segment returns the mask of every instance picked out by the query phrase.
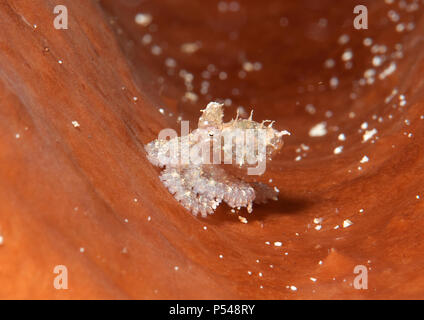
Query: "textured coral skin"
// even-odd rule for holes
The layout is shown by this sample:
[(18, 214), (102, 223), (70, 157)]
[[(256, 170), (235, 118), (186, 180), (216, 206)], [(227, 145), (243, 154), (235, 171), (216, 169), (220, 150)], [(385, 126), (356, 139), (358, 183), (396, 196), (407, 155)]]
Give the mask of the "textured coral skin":
[[(267, 126), (263, 123), (253, 122), (252, 115), (247, 119), (239, 119), (239, 115), (228, 123), (223, 123), (223, 105), (212, 101), (202, 112), (197, 129), (184, 138), (176, 137), (170, 140), (157, 139), (147, 144), (145, 148), (149, 161), (154, 165), (165, 168), (161, 174), (160, 179), (174, 197), (184, 207), (195, 215), (200, 213), (203, 218), (212, 213), (223, 200), (229, 207), (239, 209), (246, 206), (248, 213), (252, 212), (252, 203), (266, 203), (269, 199), (278, 200), (278, 192), (265, 184), (257, 182), (251, 184), (233, 175), (224, 169), (226, 164), (216, 163), (211, 164), (203, 162), (199, 164), (192, 161), (185, 163), (179, 159), (183, 153), (182, 148), (172, 153), (171, 148), (180, 147), (183, 139), (188, 139), (187, 145), (192, 148), (195, 143), (205, 146), (207, 150), (215, 151), (217, 147), (209, 147), (219, 145), (218, 154), (223, 155), (223, 159), (230, 158), (232, 164), (242, 168), (247, 167), (252, 161), (252, 157), (255, 162), (269, 160), (283, 145), (282, 136), (288, 134), (287, 130), (280, 132), (272, 128), (272, 122)], [(233, 135), (238, 136), (249, 129), (263, 129), (264, 154), (260, 153), (258, 147), (259, 138), (255, 137), (250, 143), (243, 144), (243, 149), (238, 150), (236, 145), (237, 139), (230, 140), (231, 144), (227, 145), (222, 143), (227, 137)]]

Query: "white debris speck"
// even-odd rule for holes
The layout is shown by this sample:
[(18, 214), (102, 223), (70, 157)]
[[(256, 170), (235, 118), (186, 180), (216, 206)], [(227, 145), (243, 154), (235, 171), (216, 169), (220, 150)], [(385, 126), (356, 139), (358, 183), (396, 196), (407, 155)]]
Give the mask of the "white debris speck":
[(128, 223), (129, 220), (126, 218), (124, 220), (125, 223)]
[(134, 202), (138, 202), (138, 199), (136, 198), (133, 199)]
[(203, 226), (203, 229), (206, 230), (207, 230), (207, 226)]
[(248, 221), (245, 217), (241, 216), (238, 216), (239, 221), (242, 223), (247, 224), (248, 222)]
[(334, 59), (330, 59), (332, 58), (328, 59), (324, 62), (324, 64), (325, 68), (329, 69), (334, 67), (335, 66), (335, 62)]
[(16, 135), (15, 133), (15, 138), (18, 139), (20, 138), (20, 134), (18, 132)]
[(80, 127), (80, 124), (76, 121), (72, 121), (72, 125), (76, 128)]
[(343, 228), (346, 228), (352, 225), (354, 223), (348, 219), (347, 219), (343, 221)]
[(340, 154), (343, 150), (343, 146), (339, 146), (337, 147), (333, 150), (334, 155), (335, 154)]
[(138, 97), (136, 96), (134, 96), (133, 99), (134, 102), (137, 102), (138, 101)]
[(247, 271), (248, 274), (251, 275), (252, 275), (252, 272), (251, 271)]
[(362, 208), (358, 211), (361, 213), (365, 212), (364, 211), (364, 209)]
[(200, 43), (196, 42), (192, 43), (185, 43), (181, 45), (181, 51), (188, 54), (192, 54), (199, 50), (201, 46)]
[(0, 245), (3, 245), (4, 241), (4, 237), (0, 235)]
[(420, 196), (418, 195), (416, 195), (416, 199), (420, 199)]
[(365, 163), (369, 161), (369, 159), (366, 155), (364, 156), (363, 157), (360, 161), (360, 163)]
[(330, 86), (332, 89), (336, 89), (338, 87), (339, 81), (337, 77), (332, 77), (329, 82)]
[(258, 275), (259, 277), (263, 277), (263, 276), (262, 272), (259, 272)]
[(341, 141), (345, 141), (346, 139), (346, 137), (344, 133), (342, 133), (338, 135), (338, 140)]
[(63, 61), (62, 60), (58, 60), (59, 65), (60, 64), (63, 64)]
[(393, 73), (396, 69), (396, 67), (397, 67), (395, 62), (391, 62), (389, 66), (379, 74), (379, 79), (381, 80), (385, 79), (385, 78)]
[(152, 18), (153, 19), (151, 15), (146, 13), (137, 13), (135, 17), (135, 22), (139, 25), (144, 26), (142, 27), (146, 27), (152, 22)]
[(151, 216), (148, 216), (147, 220), (150, 222), (151, 220)]
[(151, 43), (153, 38), (152, 39), (152, 35), (148, 34), (146, 34), (142, 37), (141, 41), (143, 45), (147, 45)]
[(184, 96), (184, 100), (185, 99), (192, 102), (196, 102), (198, 99), (198, 98), (197, 94), (196, 94), (192, 92), (186, 92)]
[(151, 52), (152, 54), (157, 56), (161, 54), (162, 53), (162, 49), (161, 47), (157, 45), (153, 45), (151, 49)]
[(317, 231), (321, 230), (322, 226), (323, 225), (318, 225), (316, 226), (315, 227), (315, 228)]
[(306, 112), (308, 112), (310, 114), (314, 114), (316, 113), (316, 109), (314, 105), (310, 104), (307, 104), (305, 107)]
[(85, 248), (82, 247), (78, 250), (82, 253), (86, 252), (85, 251)]
[(290, 288), (292, 291), (297, 291), (297, 287), (293, 285), (291, 285)]
[(165, 61), (165, 65), (170, 68), (175, 68), (177, 64), (175, 59), (171, 58), (167, 58)]
[(353, 58), (353, 54), (352, 50), (348, 49), (342, 54), (342, 60), (344, 61), (348, 61), (352, 59)]
[(276, 242), (274, 242), (274, 246), (279, 247), (283, 246), (282, 245), (282, 242), (278, 241)]
[(221, 253), (219, 256), (220, 259), (223, 259), (223, 255)]
[(327, 133), (326, 124), (327, 126), (326, 122), (321, 122), (312, 127), (309, 132), (309, 136), (314, 137), (320, 137), (326, 135)]
[(179, 267), (178, 266), (174, 266), (174, 270), (177, 271), (179, 270)]
[(318, 281), (317, 280), (316, 278), (312, 277), (310, 277), (310, 280), (314, 282)]
[(322, 218), (314, 218), (313, 222), (316, 224), (320, 224), (323, 220)]
[(363, 135), (363, 141), (361, 142), (365, 142), (372, 138), (377, 132), (377, 129), (373, 128), (375, 129), (370, 130), (366, 130), (364, 134)]
[(164, 109), (163, 108), (159, 108), (158, 111), (162, 114), (164, 114)]

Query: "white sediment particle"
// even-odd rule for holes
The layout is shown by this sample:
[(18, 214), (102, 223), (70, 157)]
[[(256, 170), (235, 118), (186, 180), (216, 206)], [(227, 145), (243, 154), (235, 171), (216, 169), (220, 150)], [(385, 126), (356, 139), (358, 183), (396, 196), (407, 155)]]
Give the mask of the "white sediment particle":
[(310, 277), (310, 280), (314, 282), (318, 281), (317, 280), (316, 278), (312, 277)]
[(339, 146), (337, 147), (333, 150), (334, 155), (335, 154), (340, 154), (343, 150), (343, 146)]
[(135, 17), (135, 23), (144, 27), (146, 27), (151, 23), (153, 19), (151, 15), (146, 13), (137, 13)]
[(276, 241), (275, 243), (274, 241), (274, 246), (279, 247), (283, 246), (282, 245), (282, 242), (278, 241)]
[(252, 272), (251, 271), (247, 271), (248, 274), (251, 275), (252, 275)]
[(327, 134), (326, 122), (321, 122), (312, 127), (309, 132), (309, 136), (314, 137), (319, 137), (323, 136)]
[(171, 58), (167, 58), (165, 61), (165, 65), (170, 68), (175, 68), (177, 64), (175, 59)]
[(258, 275), (259, 277), (263, 277), (263, 276), (262, 272), (259, 272)]
[(242, 66), (244, 70), (244, 71), (249, 72), (251, 72), (255, 70), (254, 64), (251, 62), (248, 61), (244, 62)]
[(163, 108), (159, 108), (158, 111), (162, 114), (164, 114), (164, 109)]
[(223, 255), (221, 253), (219, 256), (220, 259), (223, 259)]
[(207, 230), (207, 226), (203, 226), (203, 229), (206, 230)]
[(365, 163), (369, 161), (369, 159), (365, 154), (362, 159), (361, 158), (360, 163)]
[(365, 130), (366, 129), (368, 128), (368, 123), (367, 122), (363, 122), (361, 125), (361, 129)]
[(373, 41), (371, 38), (364, 38), (363, 43), (363, 45), (368, 47), (372, 45)]
[(135, 198), (132, 200), (137, 203), (139, 201), (137, 200), (139, 199)]
[(143, 45), (147, 45), (151, 43), (152, 41), (152, 36), (150, 34), (146, 34), (142, 37), (142, 41), (141, 39)]
[(15, 136), (16, 139), (19, 139), (20, 138), (20, 134), (18, 133), (16, 133)]
[(346, 137), (344, 133), (342, 133), (338, 135), (338, 140), (341, 141), (345, 141), (346, 139)]
[(134, 96), (133, 99), (134, 102), (137, 102), (138, 101), (138, 97), (136, 96)]
[(334, 59), (330, 59), (332, 58), (328, 59), (324, 62), (324, 64), (325, 68), (329, 69), (334, 67), (335, 66), (335, 62)]
[(222, 71), (221, 71), (218, 76), (220, 80), (226, 80), (228, 76), (226, 72)]
[(198, 98), (197, 94), (196, 94), (192, 92), (186, 92), (184, 96), (185, 99), (192, 102), (196, 102), (198, 99)]
[(4, 241), (4, 238), (1, 234), (0, 236), (0, 245), (3, 245)]
[(179, 267), (178, 266), (174, 266), (174, 270), (177, 271), (179, 270)]
[(308, 112), (310, 114), (314, 114), (316, 113), (316, 109), (314, 105), (310, 104), (307, 104), (305, 108), (306, 112)]
[(362, 207), (359, 211), (359, 213), (363, 213), (364, 211), (364, 209)]
[(59, 65), (60, 64), (63, 64), (63, 60), (58, 60)]
[(318, 225), (316, 226), (315, 227), (315, 228), (317, 231), (321, 230), (322, 226), (323, 225)]
[(85, 248), (82, 247), (78, 250), (82, 253), (86, 252), (85, 251)]
[(365, 142), (372, 138), (377, 132), (377, 129), (373, 128), (375, 129), (370, 130), (366, 130), (364, 134), (363, 135), (363, 141), (361, 142)]
[(242, 223), (247, 224), (248, 222), (248, 221), (245, 217), (241, 216), (238, 216), (239, 221)]
[(201, 46), (199, 42), (193, 42), (191, 43), (185, 43), (181, 45), (181, 51), (188, 54), (192, 54), (199, 50)]
[(416, 199), (419, 200), (420, 199), (420, 195), (416, 195)]
[(372, 62), (372, 63), (374, 67), (378, 67), (381, 66), (384, 61), (384, 59), (380, 56), (377, 55), (373, 57)]
[(292, 291), (297, 291), (297, 287), (293, 285), (291, 285), (290, 288)]
[(347, 44), (348, 43), (350, 39), (349, 35), (345, 34), (344, 34), (340, 36), (338, 40), (338, 43), (341, 45)]
[(151, 216), (148, 216), (147, 219), (150, 223), (151, 220)]
[(151, 49), (151, 52), (152, 54), (157, 56), (161, 54), (162, 53), (162, 49), (161, 47), (157, 45), (153, 45)]
[(337, 77), (332, 77), (329, 82), (330, 86), (332, 89), (336, 89), (338, 87), (339, 81)]
[(126, 217), (124, 220), (125, 223), (128, 223), (128, 219)]
[(347, 61), (351, 60), (353, 57), (353, 53), (351, 49), (347, 49), (342, 55), (342, 60), (346, 62)]
[(343, 221), (343, 228), (346, 228), (352, 225), (353, 223), (351, 220), (347, 219)]
[(313, 222), (316, 224), (318, 224), (322, 223), (323, 219), (321, 218), (314, 218)]
[(78, 121), (72, 121), (72, 125), (76, 128), (80, 127), (80, 123), (79, 125)]
[(385, 78), (393, 73), (396, 69), (396, 67), (397, 67), (395, 62), (391, 62), (390, 65), (379, 74), (379, 79), (381, 80), (385, 79)]

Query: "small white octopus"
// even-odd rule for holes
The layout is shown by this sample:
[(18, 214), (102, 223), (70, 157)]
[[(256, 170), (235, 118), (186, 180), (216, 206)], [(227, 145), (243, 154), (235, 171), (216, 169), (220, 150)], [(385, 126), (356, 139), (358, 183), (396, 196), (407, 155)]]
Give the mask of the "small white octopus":
[[(165, 169), (160, 174), (160, 179), (170, 192), (184, 207), (195, 215), (200, 213), (202, 217), (212, 214), (223, 200), (231, 208), (247, 207), (248, 213), (252, 212), (252, 203), (266, 203), (268, 199), (278, 200), (278, 190), (260, 182), (250, 181), (253, 176), (249, 176), (245, 173), (241, 174), (241, 170), (256, 162), (270, 160), (273, 155), (282, 148), (283, 144), (282, 136), (291, 134), (284, 130), (280, 132), (272, 128), (273, 122), (268, 120), (259, 123), (252, 120), (252, 113), (248, 119), (240, 119), (238, 113), (236, 118), (226, 123), (223, 122), (223, 105), (215, 102), (210, 102), (199, 119), (198, 128), (187, 135), (170, 139), (157, 139), (145, 145), (148, 159), (154, 165)], [(192, 160), (192, 150), (195, 146), (210, 157), (208, 152), (212, 153), (214, 158), (227, 159), (224, 163), (220, 161), (211, 163), (204, 158)], [(254, 135), (249, 141), (254, 143), (240, 143), (241, 140), (236, 140), (248, 129), (254, 129), (262, 132), (262, 135)], [(181, 161), (184, 157), (190, 158), (186, 161)], [(228, 165), (228, 158), (232, 165)], [(230, 141), (229, 145), (224, 141)]]

